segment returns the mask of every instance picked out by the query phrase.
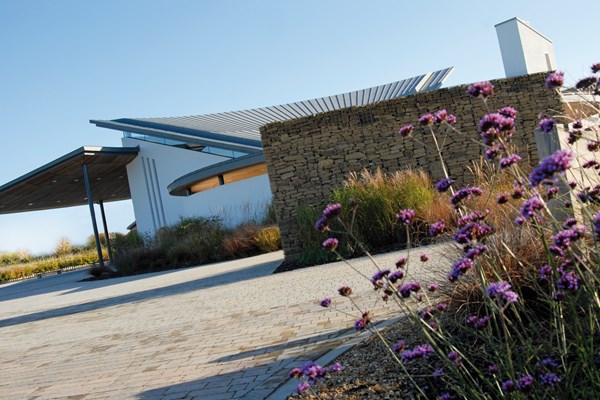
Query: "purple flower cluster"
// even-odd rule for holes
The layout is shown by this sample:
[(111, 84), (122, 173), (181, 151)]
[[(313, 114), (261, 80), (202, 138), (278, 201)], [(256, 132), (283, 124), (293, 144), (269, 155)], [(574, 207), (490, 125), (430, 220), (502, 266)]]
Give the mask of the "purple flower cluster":
[(404, 257), (402, 257), (398, 259), (395, 264), (397, 268), (401, 268), (408, 263), (408, 258)]
[(448, 279), (451, 283), (455, 281), (474, 266), (474, 263), (472, 259), (464, 257), (460, 259), (453, 264), (452, 269), (448, 275)]
[(393, 283), (397, 282), (399, 280), (403, 279), (405, 274), (404, 270), (400, 269), (397, 269), (397, 270), (388, 275), (388, 280)]
[(516, 387), (516, 386), (513, 380), (507, 380), (503, 382), (501, 386), (502, 387), (502, 391), (505, 392), (509, 393), (515, 391)]
[(552, 387), (557, 386), (561, 381), (560, 377), (554, 373), (550, 372), (544, 374), (540, 374), (539, 379), (541, 383), (543, 386)]
[(335, 238), (327, 238), (322, 244), (323, 248), (328, 251), (332, 252), (335, 251), (339, 244), (339, 241)]
[(446, 227), (445, 223), (442, 219), (438, 221), (434, 222), (430, 227), (428, 232), (429, 236), (434, 237), (438, 236), (445, 232), (447, 228)]
[(499, 165), (500, 169), (504, 169), (507, 168), (521, 160), (520, 156), (516, 154), (514, 154), (507, 157), (501, 159)]
[(405, 138), (410, 137), (414, 129), (414, 126), (410, 124), (408, 124), (403, 126), (399, 129), (399, 133), (402, 138)]
[(598, 239), (600, 236), (600, 212), (599, 212), (595, 214), (592, 220), (592, 224)]
[(585, 90), (583, 91), (591, 90), (595, 89), (596, 86), (598, 81), (598, 78), (591, 76), (579, 80), (576, 84), (575, 87), (579, 90)]
[[(480, 133), (485, 145), (490, 146), (494, 145), (497, 140), (501, 138), (507, 141), (511, 138), (514, 133), (515, 127), (515, 118), (510, 116), (512, 113), (503, 114), (499, 112), (484, 115), (484, 117), (479, 122), (478, 126)], [(500, 111), (505, 109), (501, 109)]]
[(393, 345), (392, 351), (395, 353), (398, 353), (404, 350), (405, 346), (405, 342), (404, 341), (400, 341)]
[(411, 223), (415, 216), (415, 211), (411, 209), (401, 209), (396, 215), (396, 220), (398, 223), (402, 223), (406, 225), (408, 225)]
[(324, 209), (322, 213), (322, 217), (315, 223), (315, 229), (322, 232), (329, 229), (329, 224), (330, 220), (334, 219), (340, 215), (342, 210), (342, 204), (336, 203), (334, 204), (330, 204)]
[(571, 149), (562, 149), (547, 157), (536, 167), (534, 169), (529, 176), (529, 181), (532, 188), (540, 184), (543, 180), (552, 178), (556, 174), (564, 172), (570, 168), (575, 157)]
[(522, 392), (526, 392), (532, 389), (534, 381), (534, 380), (533, 376), (529, 375), (523, 375), (517, 382), (517, 386), (518, 390)]
[(598, 72), (600, 72), (600, 63), (596, 63), (592, 65), (591, 68), (592, 73), (594, 73), (594, 74)]
[(520, 213), (522, 217), (526, 219), (530, 219), (536, 216), (538, 212), (544, 208), (544, 203), (540, 197), (535, 195), (529, 199), (523, 202), (520, 209)]
[(474, 247), (468, 246), (465, 250), (465, 257), (472, 260), (479, 256), (488, 250), (488, 247), (484, 245), (479, 245)]
[(569, 248), (574, 242), (584, 237), (587, 232), (586, 227), (578, 225), (573, 225), (570, 229), (566, 229), (559, 232), (554, 235), (552, 239), (555, 246), (565, 249)]
[(433, 114), (428, 113), (421, 116), (418, 120), (419, 124), (423, 126), (429, 126), (434, 124), (435, 118)]
[(416, 292), (420, 291), (421, 287), (421, 285), (419, 281), (415, 281), (407, 283), (401, 284), (398, 288), (400, 295), (404, 298), (408, 298), (412, 292)]
[(475, 315), (474, 315), (467, 317), (466, 323), (471, 326), (478, 330), (482, 329), (488, 325), (490, 320), (491, 319), (487, 316), (486, 316), (479, 318)]
[(462, 363), (462, 358), (459, 354), (459, 353), (455, 351), (451, 351), (447, 356), (448, 360), (449, 360), (456, 366), (460, 366)]
[(573, 291), (579, 289), (580, 284), (580, 280), (579, 276), (574, 272), (576, 271), (571, 271), (567, 272), (563, 271), (560, 278), (557, 281), (556, 285), (558, 289), (563, 289)]
[(351, 287), (347, 286), (340, 286), (342, 287), (338, 288), (338, 293), (342, 296), (347, 297), (351, 295), (353, 291)]
[(326, 377), (328, 372), (339, 372), (344, 368), (338, 363), (333, 364), (328, 370), (316, 363), (311, 361), (306, 363), (299, 368), (292, 369), (289, 373), (289, 377), (304, 380), (304, 381), (297, 386), (297, 392), (301, 393), (306, 391), (313, 385)]
[(451, 178), (445, 178), (447, 177), (443, 178), (435, 184), (435, 188), (439, 193), (445, 192), (449, 189), (453, 181)]
[(377, 287), (375, 288), (379, 288), (383, 286), (383, 278), (390, 274), (390, 270), (388, 269), (384, 269), (382, 270), (378, 270), (371, 278), (371, 282)]
[(457, 229), (454, 235), (454, 239), (457, 243), (464, 244), (476, 241), (480, 241), (484, 239), (488, 236), (494, 233), (494, 229), (490, 226), (485, 223), (481, 222), (471, 222)]
[(493, 85), (489, 82), (485, 81), (486, 82), (481, 82), (475, 83), (467, 87), (467, 93), (472, 97), (482, 97), (484, 100), (488, 97), (493, 95), (494, 89)]
[(434, 113), (434, 122), (439, 124), (444, 123), (451, 124), (451, 125), (456, 123), (456, 116), (452, 114), (449, 114), (446, 109), (442, 109)]
[(469, 199), (473, 196), (481, 196), (483, 192), (481, 188), (477, 187), (465, 187), (457, 191), (453, 197), (452, 195), (451, 202), (456, 209), (463, 200)]
[(544, 280), (549, 280), (553, 273), (553, 271), (552, 267), (548, 264), (545, 264), (541, 266), (538, 271), (541, 279)]
[(354, 328), (358, 331), (364, 330), (369, 323), (370, 323), (370, 319), (369, 312), (365, 312), (360, 319), (356, 320), (354, 326)]
[(511, 286), (508, 282), (500, 281), (490, 283), (486, 289), (486, 293), (490, 298), (494, 299), (500, 299), (508, 303), (518, 302), (518, 296), (515, 292), (510, 290)]
[(330, 307), (332, 299), (328, 297), (327, 297), (320, 301), (320, 306), (326, 308)]
[(555, 71), (551, 73), (550, 73), (546, 79), (545, 83), (547, 88), (550, 89), (554, 89), (562, 87), (564, 83), (564, 73), (561, 71)]
[(552, 118), (544, 118), (539, 121), (539, 127), (542, 133), (551, 133), (556, 125), (556, 120)]
[(418, 359), (427, 359), (432, 353), (433, 355), (434, 349), (428, 344), (423, 344), (410, 349), (404, 350), (401, 356), (403, 362), (406, 363)]

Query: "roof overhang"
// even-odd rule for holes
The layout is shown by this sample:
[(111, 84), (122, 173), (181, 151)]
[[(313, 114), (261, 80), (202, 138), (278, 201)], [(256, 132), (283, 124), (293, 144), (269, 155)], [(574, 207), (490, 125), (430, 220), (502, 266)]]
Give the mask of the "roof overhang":
[(226, 184), (250, 178), (261, 175), (267, 174), (267, 169), (264, 158), (264, 153), (261, 152), (211, 165), (180, 177), (168, 186), (169, 194), (177, 196), (185, 196)]
[(126, 147), (120, 148), (106, 147), (84, 146), (30, 172), (0, 187), (0, 214), (4, 214), (61, 208), (88, 204), (83, 174), (83, 165), (87, 165), (87, 170), (90, 181), (92, 195), (94, 202), (106, 202), (131, 199), (127, 176), (126, 165), (138, 155), (139, 147)]

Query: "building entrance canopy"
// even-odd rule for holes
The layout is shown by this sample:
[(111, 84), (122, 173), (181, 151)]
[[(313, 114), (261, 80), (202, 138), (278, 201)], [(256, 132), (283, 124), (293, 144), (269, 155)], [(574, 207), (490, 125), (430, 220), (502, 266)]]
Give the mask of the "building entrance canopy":
[(131, 199), (127, 176), (126, 165), (137, 156), (139, 148), (120, 148), (84, 146), (22, 176), (0, 187), (0, 214), (4, 214), (69, 207), (88, 204), (90, 209), (100, 264), (103, 265), (103, 261), (93, 205), (94, 201), (100, 205), (109, 254), (111, 254), (103, 202)]

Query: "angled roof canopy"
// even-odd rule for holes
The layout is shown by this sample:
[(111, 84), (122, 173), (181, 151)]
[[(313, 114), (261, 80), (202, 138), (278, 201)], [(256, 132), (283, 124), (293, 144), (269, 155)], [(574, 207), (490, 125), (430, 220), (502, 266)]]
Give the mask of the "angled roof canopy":
[(247, 110), (194, 116), (159, 118), (127, 118), (112, 120), (90, 120), (97, 126), (122, 131), (147, 135), (250, 153), (262, 151), (259, 127), (269, 123), (283, 121), (354, 106), (362, 106), (376, 102), (440, 88), (454, 68), (453, 67), (375, 87), (342, 94), (280, 105)]
[(119, 148), (84, 146), (22, 176), (0, 187), (0, 214), (5, 214), (67, 207), (88, 204), (87, 196), (83, 176), (83, 164), (87, 166), (94, 202), (104, 202), (131, 199), (127, 177), (126, 165), (135, 158), (139, 150), (138, 148)]

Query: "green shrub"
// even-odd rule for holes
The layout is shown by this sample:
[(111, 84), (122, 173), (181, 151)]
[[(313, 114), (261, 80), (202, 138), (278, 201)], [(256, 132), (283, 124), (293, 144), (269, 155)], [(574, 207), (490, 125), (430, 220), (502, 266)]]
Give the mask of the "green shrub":
[(0, 266), (4, 266), (18, 264), (26, 263), (32, 260), (31, 256), (28, 252), (24, 251), (19, 251), (15, 252), (0, 253)]

